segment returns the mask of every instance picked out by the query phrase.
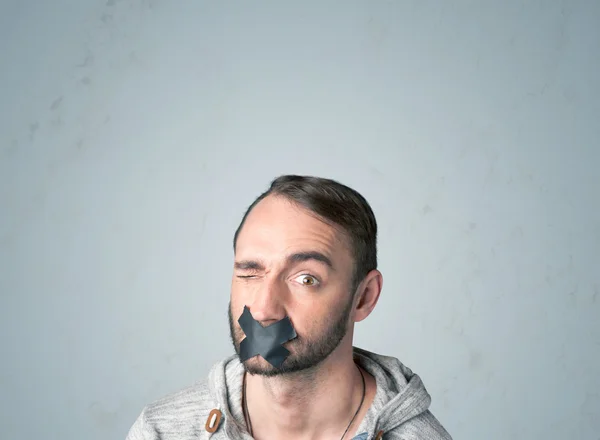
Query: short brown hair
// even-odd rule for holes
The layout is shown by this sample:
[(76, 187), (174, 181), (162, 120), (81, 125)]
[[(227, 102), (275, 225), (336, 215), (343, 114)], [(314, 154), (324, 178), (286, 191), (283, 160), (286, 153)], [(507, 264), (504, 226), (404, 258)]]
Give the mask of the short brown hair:
[(354, 271), (351, 285), (353, 292), (369, 271), (377, 268), (377, 224), (373, 211), (364, 197), (355, 190), (334, 180), (312, 176), (284, 175), (273, 180), (268, 190), (261, 194), (247, 209), (234, 235), (233, 245), (235, 250), (238, 236), (248, 215), (259, 202), (269, 195), (278, 195), (298, 204), (314, 213), (319, 217), (328, 222), (339, 226), (347, 235), (350, 241), (354, 255)]

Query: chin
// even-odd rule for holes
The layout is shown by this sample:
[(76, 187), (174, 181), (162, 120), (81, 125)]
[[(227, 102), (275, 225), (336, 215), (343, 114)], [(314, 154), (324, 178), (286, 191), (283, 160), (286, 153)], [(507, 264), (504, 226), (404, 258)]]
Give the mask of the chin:
[(273, 367), (268, 361), (259, 356), (243, 361), (242, 363), (246, 372), (251, 375), (267, 377), (271, 377), (288, 375), (293, 373), (297, 373), (307, 369), (295, 362), (293, 357), (291, 356), (284, 361), (280, 368)]
[(246, 371), (247, 372), (252, 375), (272, 375), (277, 373), (277, 369), (271, 365), (268, 361), (259, 356), (243, 361), (243, 365)]

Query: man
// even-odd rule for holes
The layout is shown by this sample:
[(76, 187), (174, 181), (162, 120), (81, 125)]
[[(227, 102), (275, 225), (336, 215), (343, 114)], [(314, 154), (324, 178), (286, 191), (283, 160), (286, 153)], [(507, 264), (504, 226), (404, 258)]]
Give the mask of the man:
[(229, 310), (231, 337), (236, 354), (215, 365), (206, 381), (166, 397), (146, 407), (130, 430), (127, 440), (256, 439), (366, 440), (377, 439), (447, 440), (452, 438), (428, 409), (431, 399), (420, 379), (395, 358), (378, 355), (352, 346), (354, 324), (368, 317), (377, 303), (382, 286), (382, 275), (377, 269), (376, 243), (377, 227), (374, 215), (367, 201), (353, 189), (329, 179), (293, 175), (279, 177), (247, 210), (234, 237), (234, 265)]

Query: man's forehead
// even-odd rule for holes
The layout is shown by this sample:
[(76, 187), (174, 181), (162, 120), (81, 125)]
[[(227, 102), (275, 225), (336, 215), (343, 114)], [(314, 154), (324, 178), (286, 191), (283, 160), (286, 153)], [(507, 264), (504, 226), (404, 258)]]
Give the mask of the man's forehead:
[(346, 235), (337, 227), (327, 222), (307, 209), (294, 202), (279, 196), (268, 196), (257, 204), (248, 215), (238, 237), (239, 250), (248, 247), (266, 247), (270, 248), (293, 247), (301, 248), (305, 247), (328, 254), (347, 246)]

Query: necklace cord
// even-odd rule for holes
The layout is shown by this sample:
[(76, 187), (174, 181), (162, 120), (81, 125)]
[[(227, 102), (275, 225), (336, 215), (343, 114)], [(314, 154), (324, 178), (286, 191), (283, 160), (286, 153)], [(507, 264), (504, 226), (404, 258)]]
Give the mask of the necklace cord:
[(362, 396), (360, 404), (354, 415), (351, 420), (340, 440), (343, 440), (345, 436), (361, 409), (364, 402), (366, 392), (366, 388), (365, 379), (360, 367), (356, 366), (361, 376), (363, 388), (362, 386)]

